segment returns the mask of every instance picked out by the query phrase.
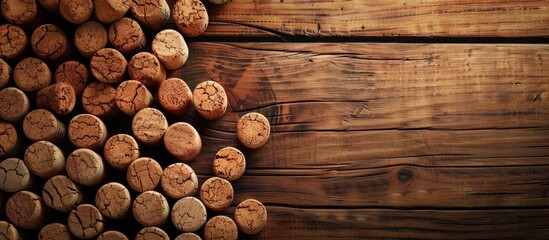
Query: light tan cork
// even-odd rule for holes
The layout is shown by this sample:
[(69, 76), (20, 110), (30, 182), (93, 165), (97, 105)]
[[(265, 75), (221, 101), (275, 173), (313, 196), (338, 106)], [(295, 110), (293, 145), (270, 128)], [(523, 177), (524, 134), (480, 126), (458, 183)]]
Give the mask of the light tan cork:
[(104, 48), (97, 51), (92, 57), (90, 63), (90, 67), (92, 75), (98, 80), (102, 82), (109, 83), (118, 83), (122, 80), (125, 75), (127, 66), (127, 61), (123, 55), (118, 50), (111, 48)]
[(215, 175), (222, 178), (232, 181), (238, 179), (244, 174), (246, 166), (246, 162), (245, 157), (241, 151), (233, 147), (225, 147), (218, 151), (215, 156), (213, 162), (212, 168)]
[(52, 14), (57, 15), (59, 15), (59, 6), (60, 0), (38, 0), (38, 1), (42, 6), (45, 10)]
[(116, 90), (115, 101), (116, 105), (121, 111), (130, 116), (134, 115), (140, 110), (150, 106), (153, 100), (153, 97), (150, 91), (141, 82), (134, 80), (128, 80), (123, 82), (118, 86)]
[(151, 53), (145, 52), (141, 52), (134, 55), (130, 60), (128, 64), (128, 72), (131, 79), (137, 80), (144, 84), (147, 88), (152, 89), (157, 89), (162, 82), (166, 80), (166, 72), (163, 66), (157, 58), (156, 56)]
[(130, 18), (124, 17), (112, 23), (109, 29), (108, 34), (108, 39), (112, 46), (121, 52), (127, 54), (140, 50), (144, 48), (146, 44), (146, 39), (145, 34), (142, 29), (138, 22)]
[(97, 20), (103, 23), (111, 23), (123, 17), (127, 12), (130, 8), (132, 1), (130, 0), (94, 0), (94, 15)]
[(2, 236), (7, 240), (20, 240), (21, 238), (17, 229), (14, 225), (6, 221), (0, 221), (0, 236)]
[(87, 58), (91, 58), (95, 53), (101, 49), (105, 48), (108, 42), (107, 31), (104, 26), (100, 23), (94, 21), (90, 21), (83, 24), (79, 25), (75, 32), (74, 38), (74, 42), (77, 49), (81, 55)]
[(17, 122), (22, 119), (30, 110), (30, 103), (28, 98), (24, 92), (17, 88), (9, 87), (4, 89), (0, 90), (0, 119), (11, 122)]
[(64, 137), (66, 132), (66, 128), (64, 124), (55, 117), (50, 111), (43, 109), (37, 109), (28, 113), (25, 117), (23, 121), (23, 130), (26, 137), (33, 141), (38, 141), (42, 140), (49, 141), (53, 143), (58, 143), (62, 141)]
[(136, 140), (131, 136), (127, 134), (116, 134), (109, 138), (105, 144), (104, 149), (104, 156), (107, 162), (113, 167), (118, 170), (124, 171), (128, 168), (131, 163), (140, 157), (140, 153), (139, 146)]
[(65, 158), (64, 154), (61, 149), (52, 143), (47, 141), (39, 141), (30, 145), (26, 150), (24, 154), (24, 160), (25, 164), (32, 173), (44, 179), (48, 179), (56, 175), (63, 174), (65, 171)]
[(60, 0), (59, 5), (59, 10), (62, 17), (67, 21), (71, 23), (77, 24), (81, 24), (87, 21), (91, 17), (93, 10), (93, 4), (92, 0)]
[(52, 74), (49, 68), (45, 62), (37, 58), (32, 57), (28, 57), (20, 61), (16, 66), (13, 71), (13, 79), (17, 87), (22, 90), (28, 92), (32, 92), (37, 91), (48, 86), (51, 82), (52, 78)]
[(164, 110), (170, 114), (177, 116), (183, 115), (188, 112), (192, 105), (192, 93), (190, 89), (186, 83), (182, 79), (178, 78), (169, 78), (161, 84), (158, 93), (158, 101)]
[(96, 194), (95, 199), (95, 205), (102, 214), (112, 219), (121, 219), (125, 217), (129, 212), (132, 203), (130, 193), (128, 189), (123, 185), (119, 183), (115, 182), (110, 182), (100, 187)]
[(205, 81), (196, 86), (193, 92), (193, 104), (199, 115), (206, 119), (211, 120), (215, 120), (221, 118), (225, 113), (227, 108), (228, 102), (227, 96), (225, 91), (223, 87), (218, 83), (213, 81)]
[(46, 222), (48, 215), (48, 210), (44, 205), (41, 198), (34, 193), (27, 191), (20, 191), (15, 193), (7, 200), (6, 205), (6, 214), (9, 221), (18, 227), (29, 230), (34, 230), (39, 228)]
[(157, 161), (151, 158), (146, 157), (142, 157), (137, 159), (130, 164), (127, 171), (127, 181), (132, 189), (138, 192), (143, 192), (156, 189), (160, 183), (163, 170), (160, 165)]
[(204, 239), (207, 240), (221, 239), (226, 240), (238, 240), (238, 230), (236, 225), (234, 221), (230, 218), (226, 216), (219, 215), (212, 218), (207, 222), (204, 228)]
[(82, 192), (79, 186), (66, 176), (62, 175), (57, 175), (47, 180), (42, 190), (42, 197), (44, 200), (45, 204), (49, 207), (62, 212), (68, 212), (74, 209), (79, 205), (83, 203), (84, 199)]
[(270, 135), (270, 124), (267, 118), (263, 115), (259, 113), (252, 112), (246, 114), (240, 118), (237, 124), (237, 136), (241, 144), (249, 148), (254, 149), (261, 147), (266, 143)]
[(18, 154), (22, 147), (22, 137), (18, 133), (15, 127), (11, 123), (5, 122), (0, 121), (0, 158), (15, 156)]
[(103, 161), (100, 155), (89, 149), (80, 148), (74, 151), (67, 157), (66, 164), (66, 170), (67, 174), (74, 182), (79, 183), (85, 186), (95, 186), (105, 179), (106, 175), (105, 165), (104, 167)]
[(165, 231), (160, 228), (156, 227), (146, 227), (142, 229), (137, 233), (135, 240), (170, 240), (169, 236)]
[(6, 62), (1, 58), (0, 59), (0, 89), (4, 88), (9, 82), (12, 77), (12, 70), (9, 64)]
[(166, 29), (161, 31), (157, 33), (153, 40), (151, 45), (152, 51), (160, 61), (166, 69), (170, 70), (174, 70), (179, 68), (183, 66), (186, 62), (188, 58), (189, 52), (188, 47), (182, 35), (178, 32), (174, 30), (170, 29)]
[(204, 5), (200, 0), (178, 0), (174, 7), (173, 14), (173, 18), (178, 28), (184, 35), (192, 37), (197, 36), (203, 33), (206, 29), (209, 21), (208, 14)]
[(202, 238), (198, 235), (194, 233), (183, 233), (179, 235), (174, 239), (177, 240), (202, 240)]
[(3, 36), (0, 39), (0, 58), (9, 60), (17, 58), (21, 56), (25, 51), (27, 47), (28, 43), (28, 38), (24, 31), (21, 27), (15, 25), (9, 24), (4, 24), (0, 26), (0, 36)]
[(212, 177), (205, 181), (201, 187), (200, 192), (200, 198), (206, 207), (212, 211), (219, 212), (224, 210), (229, 207), (233, 200), (234, 193), (233, 188), (231, 184), (228, 180), (222, 178), (216, 177)]
[(55, 61), (63, 58), (68, 57), (70, 44), (65, 33), (58, 26), (51, 24), (43, 24), (34, 30), (31, 36), (31, 46), (33, 50), (39, 57), (47, 60), (51, 60)]
[(122, 233), (118, 231), (111, 230), (103, 233), (96, 239), (99, 240), (128, 240), (128, 238)]
[(68, 129), (68, 135), (70, 140), (72, 144), (78, 148), (82, 148), (97, 149), (103, 146), (107, 139), (108, 135), (107, 129), (105, 125), (102, 120), (95, 116), (90, 114), (79, 114), (72, 118), (69, 124)]
[(40, 20), (41, 16), (41, 13), (35, 0), (2, 0), (0, 7), (1, 12), (4, 19), (13, 24), (21, 26), (25, 26), (33, 24)]
[(33, 182), (33, 177), (28, 169), (22, 160), (17, 158), (8, 158), (0, 162), (0, 189), (9, 192), (15, 192), (23, 190), (28, 189), (32, 186)]
[(96, 207), (90, 204), (83, 204), (78, 206), (75, 210), (72, 210), (68, 218), (68, 226), (70, 230), (76, 237), (84, 239), (90, 239), (95, 238), (103, 232), (106, 227), (104, 222), (104, 218)]
[(237, 207), (234, 214), (235, 220), (238, 227), (243, 233), (251, 235), (259, 233), (265, 226), (267, 222), (267, 211), (265, 207), (262, 203), (257, 200), (253, 199), (248, 199), (241, 202)]
[(90, 80), (88, 71), (87, 67), (83, 64), (77, 61), (67, 61), (58, 66), (55, 72), (54, 78), (56, 83), (65, 83), (70, 84), (73, 88), (77, 96), (81, 96), (83, 91), (87, 86)]
[(174, 199), (179, 199), (184, 197), (191, 196), (198, 190), (198, 180), (197, 176), (192, 168), (186, 164), (182, 163), (174, 163), (165, 168), (162, 175), (161, 182), (161, 186), (165, 194)]
[(133, 203), (132, 211), (134, 217), (141, 225), (146, 226), (159, 226), (163, 224), (167, 221), (170, 211), (169, 205), (165, 197), (161, 193), (154, 191), (146, 191), (137, 196)]
[(168, 3), (164, 0), (132, 0), (132, 4), (130, 9), (132, 14), (136, 19), (149, 28), (155, 30), (162, 28), (170, 19), (170, 9)]
[(193, 232), (197, 231), (206, 223), (207, 219), (207, 212), (205, 207), (203, 203), (198, 199), (194, 197), (186, 197), (177, 201), (174, 205), (171, 212), (171, 218), (174, 225), (177, 229), (183, 232)]
[(167, 120), (162, 112), (154, 108), (144, 108), (135, 114), (132, 121), (132, 131), (137, 140), (147, 145), (156, 145), (161, 142), (166, 131), (168, 127), (168, 123)]
[(98, 117), (103, 117), (107, 118), (112, 117), (116, 115), (117, 111), (115, 103), (115, 99), (116, 89), (110, 85), (106, 83), (100, 82), (93, 82), (85, 88), (82, 94), (82, 104), (85, 111), (89, 113)]
[(164, 136), (164, 144), (168, 152), (180, 161), (187, 162), (193, 160), (200, 152), (202, 148), (202, 142), (200, 136), (196, 130), (193, 126), (187, 123), (183, 122), (179, 122), (171, 125), (167, 130)]
[(65, 225), (60, 223), (52, 223), (43, 227), (40, 231), (38, 235), (38, 239), (41, 240), (71, 240), (72, 238), (69, 228)]
[(76, 94), (74, 88), (70, 84), (66, 83), (57, 83), (46, 87), (38, 91), (36, 95), (36, 106), (39, 108), (44, 108), (49, 110), (54, 114), (63, 116), (71, 113), (74, 108), (76, 104)]

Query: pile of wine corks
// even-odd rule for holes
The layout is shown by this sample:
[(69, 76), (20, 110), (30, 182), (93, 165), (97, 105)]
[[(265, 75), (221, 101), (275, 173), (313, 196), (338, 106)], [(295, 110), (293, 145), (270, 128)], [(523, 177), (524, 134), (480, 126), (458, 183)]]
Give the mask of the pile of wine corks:
[(228, 106), (228, 97), (223, 85), (207, 78), (192, 88), (186, 82), (171, 72), (182, 67), (190, 56), (185, 38), (197, 37), (206, 30), (209, 21), (206, 6), (210, 4), (222, 4), (228, 0), (212, 0), (205, 5), (197, 0), (0, 0), (0, 239), (234, 239), (241, 235), (258, 234), (267, 224), (266, 207), (259, 200), (249, 199), (236, 203), (233, 185), (246, 173), (246, 159), (242, 151), (261, 148), (270, 138), (270, 122), (262, 114), (254, 112), (244, 114), (236, 124), (236, 138), (240, 144), (221, 148), (210, 158), (212, 169), (198, 171), (213, 176), (201, 182), (191, 164), (201, 153), (204, 142), (199, 131), (185, 119), (211, 124), (224, 116)]

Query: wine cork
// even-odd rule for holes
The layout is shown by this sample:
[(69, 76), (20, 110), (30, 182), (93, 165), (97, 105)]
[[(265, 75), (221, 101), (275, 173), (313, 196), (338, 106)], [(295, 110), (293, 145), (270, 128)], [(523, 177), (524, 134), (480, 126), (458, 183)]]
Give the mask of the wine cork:
[(30, 103), (28, 98), (24, 92), (17, 88), (10, 87), (0, 90), (0, 119), (11, 122), (17, 122), (23, 118), (29, 112), (30, 108)]
[(168, 235), (165, 231), (160, 228), (156, 227), (146, 227), (142, 229), (137, 233), (135, 240), (170, 240), (170, 239)]
[(149, 28), (155, 30), (162, 28), (170, 19), (170, 9), (168, 3), (164, 0), (132, 0), (132, 4), (130, 9), (132, 14), (136, 19)]
[(256, 149), (264, 145), (267, 141), (270, 135), (270, 124), (267, 118), (263, 115), (259, 113), (251, 112), (246, 114), (240, 118), (237, 124), (237, 136), (241, 144), (247, 147), (252, 149)]
[(104, 218), (96, 207), (90, 204), (83, 204), (78, 206), (75, 210), (72, 210), (68, 218), (68, 226), (72, 234), (79, 238), (86, 239), (90, 239), (95, 238), (101, 234), (105, 230)]
[(41, 14), (35, 1), (36, 0), (2, 0), (0, 7), (1, 12), (4, 19), (13, 24), (21, 26), (27, 26), (33, 24), (40, 19)]
[(101, 119), (93, 115), (89, 114), (79, 114), (71, 119), (68, 128), (68, 133), (70, 141), (78, 148), (82, 148), (97, 149), (103, 146), (107, 139), (108, 135), (106, 126)]
[(262, 203), (257, 200), (253, 199), (248, 199), (241, 202), (237, 207), (234, 214), (236, 224), (241, 231), (246, 234), (250, 234), (250, 235), (259, 233), (265, 226), (267, 222), (267, 212), (265, 207)]
[(194, 233), (183, 233), (179, 235), (174, 239), (177, 240), (202, 240), (202, 238), (198, 235)]
[(124, 17), (112, 23), (109, 29), (108, 36), (109, 41), (113, 47), (123, 53), (128, 54), (140, 50), (144, 48), (146, 44), (146, 39), (145, 34), (142, 29), (138, 22), (130, 18)]
[(123, 185), (115, 182), (111, 182), (101, 186), (97, 192), (95, 198), (95, 205), (103, 215), (112, 219), (121, 219), (125, 217), (129, 211), (131, 206), (131, 198), (129, 190)]
[(25, 117), (23, 121), (23, 130), (26, 137), (33, 141), (38, 141), (42, 140), (49, 141), (53, 143), (58, 143), (62, 141), (65, 135), (66, 131), (65, 125), (55, 117), (52, 113), (47, 110), (43, 109), (37, 109), (28, 113)]
[(95, 18), (99, 21), (103, 23), (111, 23), (123, 17), (127, 12), (130, 8), (132, 1), (130, 0), (94, 0), (94, 12)]
[(104, 149), (104, 155), (107, 162), (113, 167), (118, 170), (124, 171), (128, 168), (131, 163), (140, 157), (140, 153), (139, 146), (135, 139), (131, 136), (126, 134), (116, 134), (109, 138), (105, 144)]
[(20, 57), (25, 51), (28, 44), (28, 38), (24, 31), (21, 27), (15, 25), (9, 24), (4, 24), (0, 26), (0, 36), (2, 36), (0, 39), (0, 58), (7, 59), (11, 60)]
[(59, 15), (59, 8), (60, 0), (38, 0), (38, 1), (42, 6), (45, 10), (54, 15)]
[(79, 205), (83, 203), (84, 199), (82, 192), (79, 186), (66, 176), (62, 175), (57, 175), (47, 180), (42, 190), (42, 196), (46, 205), (49, 207), (62, 212), (68, 212), (74, 209)]
[(167, 221), (170, 211), (168, 203), (165, 197), (161, 194), (157, 192), (153, 191), (146, 191), (137, 196), (133, 203), (132, 211), (135, 218), (141, 225), (146, 226), (159, 226), (163, 224)]
[(101, 49), (105, 48), (108, 42), (107, 31), (103, 25), (94, 21), (90, 21), (83, 24), (79, 25), (75, 32), (74, 38), (74, 42), (78, 51), (79, 51), (81, 55), (87, 58), (91, 58), (95, 53)]
[(179, 230), (183, 232), (193, 232), (197, 231), (206, 223), (207, 219), (207, 212), (205, 207), (203, 203), (198, 199), (194, 197), (186, 197), (177, 201), (174, 205), (171, 214), (172, 221), (175, 227)]
[(145, 52), (140, 52), (133, 56), (130, 60), (128, 64), (128, 72), (131, 79), (137, 80), (144, 84), (147, 88), (154, 89), (158, 88), (162, 82), (166, 80), (166, 72), (163, 66), (157, 58), (156, 56), (151, 53)]
[(14, 225), (6, 221), (0, 221), (0, 236), (1, 236), (6, 240), (20, 240), (21, 238), (17, 229)]
[(200, 152), (202, 148), (202, 142), (200, 136), (196, 130), (193, 126), (187, 123), (183, 122), (179, 122), (171, 125), (167, 130), (164, 136), (164, 144), (168, 152), (180, 161), (187, 162), (193, 160)]
[(123, 81), (116, 89), (115, 102), (117, 107), (123, 112), (128, 115), (133, 116), (139, 111), (151, 105), (153, 100), (153, 97), (150, 91), (141, 82), (134, 80)]
[(6, 214), (9, 221), (18, 227), (29, 230), (34, 230), (40, 228), (46, 221), (48, 216), (47, 209), (43, 204), (42, 200), (39, 196), (34, 193), (27, 191), (20, 191), (15, 193), (7, 200), (6, 207)]
[(34, 30), (31, 36), (31, 46), (34, 52), (40, 57), (44, 59), (49, 60), (55, 61), (65, 57), (69, 54), (69, 42), (66, 35), (60, 28), (55, 25), (51, 24), (43, 24)]
[(37, 58), (31, 57), (22, 60), (17, 64), (13, 71), (13, 78), (15, 83), (17, 87), (24, 91), (28, 92), (32, 92), (37, 91), (48, 86), (52, 79), (52, 74), (49, 68), (45, 62)]
[(52, 223), (43, 227), (40, 231), (38, 235), (38, 239), (41, 240), (71, 240), (72, 238), (69, 228), (65, 225), (60, 223)]
[(102, 82), (109, 83), (118, 83), (122, 80), (125, 75), (126, 70), (127, 66), (127, 61), (123, 55), (117, 50), (112, 48), (104, 48), (99, 50), (92, 56), (90, 64), (91, 73), (96, 79)]
[(9, 64), (6, 62), (1, 58), (0, 59), (0, 89), (2, 89), (8, 85), (12, 75), (12, 70)]
[(116, 89), (108, 84), (101, 82), (93, 82), (85, 88), (82, 94), (82, 104), (85, 111), (89, 113), (98, 117), (110, 117), (114, 116), (117, 112), (115, 102), (115, 97)]
[(151, 108), (144, 108), (135, 114), (132, 121), (132, 131), (134, 136), (141, 142), (147, 145), (155, 145), (161, 142), (166, 131), (168, 127), (168, 123), (163, 113), (157, 109)]
[(132, 189), (138, 192), (143, 192), (156, 189), (160, 183), (161, 178), (162, 174), (162, 169), (159, 163), (155, 160), (151, 158), (146, 157), (142, 157), (137, 159), (130, 164), (127, 171), (127, 179), (128, 183)]
[(190, 89), (186, 83), (182, 79), (176, 78), (169, 78), (160, 85), (158, 92), (158, 101), (164, 110), (169, 113), (173, 115), (178, 116), (182, 115), (188, 112), (192, 105), (192, 93)]
[(218, 119), (222, 117), (226, 111), (228, 103), (227, 95), (223, 87), (219, 83), (212, 81), (205, 81), (196, 86), (193, 92), (193, 103), (199, 115), (206, 119), (210, 120), (214, 120)]
[(212, 211), (219, 212), (224, 210), (232, 204), (234, 194), (232, 185), (229, 181), (222, 178), (216, 177), (212, 177), (205, 181), (202, 186), (200, 190), (200, 197), (205, 206)]
[(8, 157), (16, 155), (19, 151), (22, 145), (22, 140), (15, 128), (11, 123), (5, 122), (0, 122), (0, 158)]
[(118, 231), (111, 230), (103, 233), (96, 239), (99, 240), (128, 240), (128, 238), (122, 233)]
[(161, 186), (164, 192), (170, 197), (175, 199), (179, 199), (184, 197), (191, 196), (198, 190), (198, 180), (197, 176), (194, 171), (191, 167), (183, 163), (175, 163), (168, 166), (163, 172), (161, 179)]
[(33, 177), (30, 173), (28, 169), (22, 160), (17, 158), (8, 158), (0, 162), (0, 189), (1, 189), (7, 192), (15, 192), (31, 188), (33, 181)]
[(93, 9), (93, 4), (92, 0), (59, 0), (59, 11), (62, 17), (67, 21), (71, 23), (77, 24), (81, 24), (87, 21), (91, 17)]
[(56, 175), (63, 174), (65, 170), (65, 158), (64, 154), (61, 149), (52, 143), (47, 141), (39, 141), (30, 145), (26, 150), (24, 154), (24, 160), (25, 164), (32, 173), (44, 179), (48, 179)]
[(244, 174), (246, 166), (246, 162), (243, 153), (239, 150), (233, 147), (225, 147), (217, 152), (214, 158), (213, 163), (213, 171), (216, 176), (232, 181), (240, 178)]
[(178, 32), (174, 30), (170, 29), (166, 29), (161, 31), (157, 33), (153, 40), (151, 45), (152, 51), (167, 70), (176, 70), (184, 65), (188, 58), (189, 52), (188, 47), (182, 35)]
[(49, 110), (55, 114), (63, 116), (71, 113), (74, 108), (76, 104), (76, 95), (75, 91), (71, 85), (67, 83), (57, 83), (46, 87), (38, 91), (36, 95), (37, 108), (44, 108)]
[(229, 217), (220, 215), (221, 216), (216, 216), (210, 219), (206, 224), (204, 228), (204, 239), (207, 240), (219, 239), (228, 240), (238, 240), (238, 230), (236, 225), (234, 221)]
[(184, 35), (192, 37), (197, 36), (203, 33), (206, 29), (208, 25), (209, 20), (207, 12), (205, 7), (200, 0), (178, 0), (174, 6), (173, 17), (174, 21), (178, 28)]
[(106, 173), (103, 161), (100, 155), (89, 149), (82, 148), (74, 151), (67, 157), (66, 164), (66, 170), (67, 174), (74, 182), (79, 183), (85, 186), (95, 186), (105, 179)]
[(54, 78), (56, 83), (66, 83), (72, 86), (77, 96), (81, 96), (84, 90), (87, 86), (90, 80), (88, 71), (86, 66), (81, 63), (77, 61), (68, 61), (59, 65), (55, 73)]

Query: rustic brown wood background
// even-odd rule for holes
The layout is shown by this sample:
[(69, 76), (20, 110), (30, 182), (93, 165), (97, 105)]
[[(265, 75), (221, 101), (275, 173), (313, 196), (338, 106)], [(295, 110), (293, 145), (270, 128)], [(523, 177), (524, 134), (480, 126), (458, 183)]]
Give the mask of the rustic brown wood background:
[(248, 168), (244, 177), (235, 182), (235, 204), (247, 198), (256, 198), (266, 204), (270, 220), (264, 232), (249, 238), (260, 239), (310, 239), (413, 238), (438, 239), (549, 239), (549, 49), (549, 1), (515, 0), (448, 1), (364, 0), (234, 0), (222, 6), (207, 5), (211, 21), (206, 37), (194, 39), (190, 46), (190, 62), (171, 75), (183, 77), (192, 86), (211, 78), (226, 87), (230, 101), (230, 112), (219, 121), (204, 123), (193, 113), (186, 119), (196, 125), (206, 146), (198, 159), (189, 164), (204, 178), (211, 176), (211, 160), (218, 149), (227, 145), (237, 146), (235, 127), (238, 117), (250, 111), (257, 111), (266, 115), (272, 124), (272, 136), (264, 148), (246, 152)]

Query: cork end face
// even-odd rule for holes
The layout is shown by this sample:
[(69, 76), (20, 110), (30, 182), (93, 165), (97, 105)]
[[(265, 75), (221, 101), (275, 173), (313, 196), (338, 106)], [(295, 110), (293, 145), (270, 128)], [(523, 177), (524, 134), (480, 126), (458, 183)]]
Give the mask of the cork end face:
[(0, 157), (7, 157), (14, 156), (16, 153), (21, 144), (20, 141), (21, 141), (19, 136), (15, 128), (11, 123), (5, 122), (0, 121)]
[(96, 239), (99, 240), (128, 240), (128, 239), (123, 233), (116, 231), (111, 230), (103, 233)]
[(229, 217), (220, 215), (221, 216), (216, 216), (210, 219), (206, 224), (204, 228), (204, 239), (215, 239), (234, 240), (238, 240), (238, 230), (236, 225), (234, 221)]
[(4, 19), (13, 24), (21, 26), (25, 26), (31, 24), (37, 18), (38, 12), (38, 7), (35, 1), (8, 0), (3, 0), (0, 6), (0, 10)]
[(128, 54), (138, 51), (142, 49), (146, 46), (146, 39), (145, 34), (138, 22), (130, 18), (124, 17), (112, 23), (109, 29), (108, 34), (108, 39), (112, 46), (116, 49), (123, 53)]
[(16, 86), (20, 89), (26, 92), (35, 92), (50, 85), (52, 78), (52, 74), (49, 68), (45, 62), (40, 59), (32, 57), (28, 57), (20, 61), (16, 66), (13, 71), (13, 79)]
[(125, 75), (127, 67), (127, 61), (120, 51), (112, 48), (104, 48), (99, 50), (91, 57), (90, 66), (91, 72), (94, 77), (99, 81), (106, 83), (118, 83), (122, 80)]
[(19, 191), (11, 196), (6, 203), (6, 214), (9, 221), (18, 227), (29, 230), (33, 230), (37, 229), (41, 227), (45, 220), (45, 212), (47, 209), (43, 206), (42, 199), (37, 195), (31, 192), (27, 191)]
[(225, 113), (227, 109), (228, 104), (228, 100), (227, 95), (224, 88), (218, 83), (213, 81), (205, 81), (196, 86), (193, 92), (193, 103), (199, 115), (206, 119), (211, 120), (216, 120), (222, 117)]
[(186, 62), (188, 58), (189, 52), (188, 47), (182, 35), (178, 32), (169, 28), (158, 33), (154, 38), (151, 45), (152, 51), (162, 63), (166, 69), (171, 70), (175, 70), (183, 66)]
[(115, 182), (111, 182), (104, 185), (97, 191), (95, 199), (95, 204), (100, 212), (104, 215), (112, 219), (121, 219), (125, 217), (129, 211), (131, 206), (131, 198), (129, 190), (123, 185)]
[(5, 59), (11, 60), (17, 58), (23, 54), (28, 43), (28, 38), (23, 29), (16, 25), (8, 24), (4, 24), (0, 26), (0, 36), (7, 36), (0, 39), (0, 58)]
[(244, 174), (246, 166), (246, 161), (243, 153), (239, 150), (233, 147), (225, 147), (217, 152), (214, 158), (212, 166), (214, 174), (219, 177), (232, 181), (238, 179)]
[(112, 116), (116, 112), (115, 101), (115, 95), (116, 91), (114, 87), (102, 82), (93, 82), (85, 88), (82, 94), (82, 104), (85, 111), (89, 113), (98, 117), (107, 117)]
[(32, 178), (28, 169), (22, 160), (17, 158), (9, 158), (0, 162), (0, 189), (1, 189), (7, 192), (17, 192), (29, 188), (31, 185)]
[(16, 227), (12, 224), (6, 221), (0, 221), (0, 236), (2, 236), (7, 240), (19, 240), (20, 238), (19, 233)]
[(83, 204), (78, 206), (75, 210), (72, 210), (68, 218), (68, 226), (72, 234), (79, 238), (86, 239), (92, 239), (97, 237), (104, 231), (105, 227), (104, 220), (101, 214), (98, 209), (94, 206), (90, 204)]
[(115, 101), (116, 105), (121, 111), (130, 116), (134, 116), (138, 112), (143, 109), (149, 107), (152, 103), (153, 99), (152, 95), (145, 85), (138, 81), (134, 80), (129, 80), (123, 82), (117, 87), (115, 95)]
[(233, 188), (231, 184), (228, 180), (217, 177), (212, 177), (205, 181), (202, 186), (200, 190), (200, 197), (205, 206), (212, 211), (219, 212), (224, 210), (229, 207), (233, 200), (234, 194)]
[(66, 130), (64, 125), (49, 111), (44, 109), (37, 109), (28, 113), (25, 117), (23, 121), (23, 131), (26, 137), (33, 141), (38, 141), (42, 140), (49, 141), (53, 143), (57, 143), (62, 141), (65, 135)]
[(168, 240), (170, 239), (168, 235), (165, 231), (160, 228), (156, 227), (146, 227), (142, 229), (137, 233), (135, 240), (147, 240), (151, 239), (160, 240)]
[(173, 17), (176, 24), (181, 33), (185, 35), (190, 37), (194, 37), (199, 35), (203, 33), (207, 28), (209, 20), (208, 14), (205, 7), (201, 1), (197, 0), (178, 0), (174, 6)]
[(156, 109), (152, 108), (144, 108), (135, 114), (132, 121), (132, 131), (135, 137), (141, 142), (148, 145), (155, 145), (161, 142), (166, 131), (168, 127), (168, 123), (166, 118), (162, 112)]
[(160, 86), (158, 92), (158, 100), (163, 109), (169, 113), (173, 115), (178, 116), (186, 114), (190, 109), (192, 105), (192, 93), (190, 89), (186, 83), (182, 79), (176, 78), (170, 78), (163, 82)]
[(63, 31), (58, 26), (51, 24), (44, 24), (35, 29), (31, 36), (31, 46), (34, 52), (40, 57), (44, 59), (55, 61), (65, 57), (68, 50), (69, 45), (67, 37)]
[(44, 179), (48, 179), (56, 175), (62, 174), (65, 170), (65, 157), (61, 149), (52, 143), (47, 141), (39, 141), (30, 145), (26, 150), (24, 154), (24, 161), (26, 165), (32, 173)]
[(168, 152), (176, 158), (181, 161), (186, 162), (193, 160), (200, 152), (202, 148), (202, 141), (199, 134), (193, 126), (188, 123), (180, 122), (171, 125), (167, 130), (163, 139), (166, 148)]
[(145, 157), (140, 158), (132, 162), (128, 168), (126, 175), (128, 183), (132, 189), (138, 192), (143, 192), (153, 190), (157, 188), (160, 183), (163, 170), (159, 163), (155, 160), (151, 158)]
[(107, 162), (113, 167), (118, 170), (125, 171), (133, 161), (139, 158), (140, 154), (139, 146), (136, 140), (132, 136), (125, 134), (117, 134), (108, 139), (104, 147), (104, 155)]
[(172, 198), (179, 199), (184, 197), (191, 196), (198, 190), (198, 180), (197, 176), (194, 171), (191, 167), (183, 163), (176, 163), (168, 166), (163, 172), (161, 180), (161, 186), (163, 190), (168, 196)]
[(105, 175), (105, 171), (103, 161), (100, 155), (89, 149), (77, 149), (70, 154), (67, 158), (66, 163), (66, 167), (67, 175), (74, 181), (83, 185), (88, 186), (94, 186), (100, 183), (104, 179)]
[(40, 231), (38, 235), (39, 239), (42, 240), (71, 240), (72, 238), (69, 228), (66, 225), (58, 223), (52, 223), (43, 227)]
[(98, 51), (106, 47), (108, 42), (107, 31), (101, 23), (93, 21), (89, 21), (85, 23), (80, 25), (79, 25), (75, 32), (74, 38), (74, 42), (79, 53), (86, 58), (90, 58)]
[(161, 193), (153, 191), (146, 191), (137, 196), (133, 203), (132, 211), (135, 218), (141, 225), (146, 226), (159, 226), (163, 224), (168, 220), (169, 212), (170, 212), (168, 203), (165, 197)]
[(45, 204), (49, 207), (62, 212), (68, 212), (74, 209), (83, 202), (83, 197), (79, 187), (70, 179), (66, 176), (62, 175), (57, 175), (47, 180), (42, 190), (42, 195)]
[(206, 223), (207, 217), (207, 213), (206, 209), (204, 205), (199, 199), (192, 197), (186, 197), (179, 200), (174, 204), (171, 214), (172, 222), (177, 229), (184, 232), (192, 232), (197, 231)]
[(270, 124), (267, 118), (263, 115), (259, 113), (248, 113), (240, 118), (237, 124), (237, 136), (240, 142), (245, 146), (249, 148), (254, 149), (262, 147), (267, 141), (270, 135)]
[(72, 144), (78, 148), (98, 149), (103, 146), (107, 139), (108, 134), (106, 126), (101, 119), (93, 115), (89, 114), (79, 114), (71, 119), (69, 123), (68, 130), (68, 135), (70, 140)]
[(265, 207), (262, 203), (257, 200), (253, 199), (248, 199), (241, 202), (237, 207), (235, 211), (235, 221), (241, 231), (247, 234), (251, 235), (256, 234), (263, 230), (267, 222), (267, 211)]
[(84, 23), (91, 17), (93, 10), (93, 4), (92, 0), (59, 0), (59, 10), (63, 18), (67, 21), (76, 24), (80, 24)]

